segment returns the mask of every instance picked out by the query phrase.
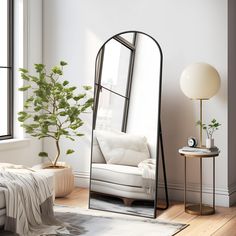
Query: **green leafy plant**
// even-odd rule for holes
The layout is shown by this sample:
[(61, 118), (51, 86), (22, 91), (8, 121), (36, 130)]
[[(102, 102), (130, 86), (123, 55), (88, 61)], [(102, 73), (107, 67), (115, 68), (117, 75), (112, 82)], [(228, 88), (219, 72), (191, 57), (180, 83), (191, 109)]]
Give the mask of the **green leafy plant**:
[(212, 139), (213, 135), (213, 133), (217, 130), (218, 130), (221, 125), (221, 124), (216, 121), (216, 119), (212, 119), (212, 121), (207, 125), (201, 122), (202, 121), (197, 121), (196, 125), (199, 125), (206, 133), (208, 139)]
[[(26, 92), (30, 90), (31, 94), (24, 103), (24, 110), (19, 112), (18, 120), (22, 123), (21, 125), (28, 134), (39, 139), (48, 138), (55, 140), (56, 150), (56, 154), (54, 158), (49, 157), (48, 153), (44, 152), (39, 153), (39, 157), (47, 157), (50, 161), (52, 166), (56, 167), (59, 158), (61, 154), (60, 139), (64, 137), (75, 142), (75, 137), (85, 135), (77, 131), (84, 123), (79, 116), (93, 106), (93, 99), (88, 97), (88, 90), (92, 90), (92, 86), (83, 86), (83, 93), (77, 93), (76, 91), (77, 87), (69, 85), (69, 81), (65, 80), (61, 81), (61, 77), (63, 76), (63, 68), (68, 64), (62, 60), (59, 66), (54, 66), (48, 73), (44, 64), (35, 64), (36, 76), (30, 75), (28, 70), (21, 68), (20, 70), (22, 79), (26, 81), (25, 85), (19, 89), (19, 91)], [(68, 149), (66, 152), (67, 155), (74, 153), (74, 149)]]

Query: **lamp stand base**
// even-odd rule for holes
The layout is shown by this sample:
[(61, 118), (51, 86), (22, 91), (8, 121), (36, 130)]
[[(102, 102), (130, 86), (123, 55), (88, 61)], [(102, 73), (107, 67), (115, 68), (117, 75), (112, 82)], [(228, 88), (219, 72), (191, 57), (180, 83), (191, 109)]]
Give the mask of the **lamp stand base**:
[(200, 209), (200, 204), (193, 204), (195, 205), (190, 205), (186, 206), (185, 211), (187, 213), (194, 215), (210, 215), (215, 213), (215, 209), (213, 207), (205, 205), (202, 205), (202, 212)]

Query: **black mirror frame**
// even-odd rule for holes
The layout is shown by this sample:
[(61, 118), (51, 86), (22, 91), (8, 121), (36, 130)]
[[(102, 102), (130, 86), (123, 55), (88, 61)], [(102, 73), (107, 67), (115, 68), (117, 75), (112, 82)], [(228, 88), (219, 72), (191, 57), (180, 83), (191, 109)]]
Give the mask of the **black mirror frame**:
[[(157, 106), (158, 104), (158, 113), (157, 117), (158, 123), (157, 128), (157, 132), (156, 153), (156, 187), (154, 203), (154, 212), (153, 217), (147, 217), (150, 218), (156, 218), (157, 200), (158, 182), (158, 178), (159, 158), (159, 151), (160, 151), (159, 147), (161, 132), (160, 119), (161, 121), (161, 102), (162, 82), (163, 61), (163, 55), (162, 50), (157, 40), (148, 34), (140, 31), (132, 30), (127, 31), (124, 31), (115, 35), (111, 37), (103, 43), (97, 54), (95, 62), (95, 67), (94, 88), (94, 99), (96, 95), (95, 86), (96, 88), (96, 82), (97, 64), (99, 56), (102, 50), (106, 43), (115, 37), (116, 37), (122, 34), (129, 33), (139, 33), (147, 36), (151, 38), (156, 44), (159, 50), (160, 56), (160, 60), (159, 87), (159, 100)], [(96, 120), (96, 112), (93, 110), (93, 121), (91, 144), (91, 152), (90, 167), (90, 171), (89, 192), (89, 209), (94, 209), (90, 207), (90, 196), (91, 184), (92, 164), (93, 143), (93, 132)], [(114, 212), (117, 213), (121, 214), (125, 214), (127, 213), (118, 212)], [(95, 109), (97, 104), (95, 104), (93, 109)], [(109, 212), (113, 212), (115, 211), (111, 211)]]

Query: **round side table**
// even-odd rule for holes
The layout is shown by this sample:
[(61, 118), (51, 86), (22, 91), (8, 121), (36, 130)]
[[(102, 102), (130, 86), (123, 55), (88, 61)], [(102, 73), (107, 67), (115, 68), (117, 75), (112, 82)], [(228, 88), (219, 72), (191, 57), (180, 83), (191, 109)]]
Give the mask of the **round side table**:
[[(215, 212), (215, 157), (219, 156), (219, 151), (215, 151), (209, 152), (198, 150), (191, 150), (193, 151), (187, 150), (187, 152), (184, 148), (179, 150), (179, 152), (183, 157), (184, 155), (184, 204), (185, 212), (195, 215), (207, 215), (214, 214)], [(187, 190), (187, 185), (186, 180), (187, 176), (186, 171), (187, 173), (187, 157), (188, 159), (192, 158), (196, 158), (199, 159), (200, 163), (200, 203), (198, 204), (187, 204), (186, 194)], [(213, 162), (213, 201), (212, 206), (209, 206), (202, 203), (202, 162), (204, 158), (212, 158)]]

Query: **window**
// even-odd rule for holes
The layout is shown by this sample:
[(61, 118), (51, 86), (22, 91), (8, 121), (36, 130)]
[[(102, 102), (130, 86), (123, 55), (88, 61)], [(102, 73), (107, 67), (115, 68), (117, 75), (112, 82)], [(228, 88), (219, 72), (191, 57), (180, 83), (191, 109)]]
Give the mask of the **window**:
[(107, 42), (102, 48), (98, 55), (96, 63), (96, 71), (95, 94), (95, 111), (93, 127), (99, 129), (106, 129), (113, 128), (125, 132), (127, 124), (128, 110), (130, 98), (130, 91), (132, 80), (132, 75), (135, 52), (136, 34), (132, 33), (127, 33), (124, 38), (122, 34), (114, 37)]
[(0, 112), (1, 110), (0, 119), (0, 139), (7, 139), (13, 137), (13, 0), (0, 0), (0, 33), (1, 31), (0, 38)]

